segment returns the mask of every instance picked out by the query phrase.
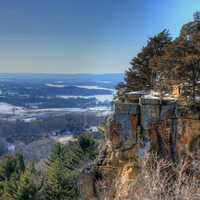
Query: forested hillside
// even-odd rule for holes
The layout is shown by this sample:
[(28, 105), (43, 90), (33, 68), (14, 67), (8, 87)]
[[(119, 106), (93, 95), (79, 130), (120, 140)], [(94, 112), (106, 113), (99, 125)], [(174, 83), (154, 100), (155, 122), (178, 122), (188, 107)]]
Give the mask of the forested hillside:
[(98, 147), (96, 142), (87, 135), (82, 135), (65, 145), (56, 144), (48, 160), (45, 164), (42, 169), (39, 170), (34, 168), (34, 163), (25, 163), (23, 156), (21, 154), (17, 154), (12, 156), (6, 156), (0, 163), (0, 199), (9, 200), (72, 200), (79, 199), (78, 182), (79, 173), (84, 166), (96, 158), (98, 151)]

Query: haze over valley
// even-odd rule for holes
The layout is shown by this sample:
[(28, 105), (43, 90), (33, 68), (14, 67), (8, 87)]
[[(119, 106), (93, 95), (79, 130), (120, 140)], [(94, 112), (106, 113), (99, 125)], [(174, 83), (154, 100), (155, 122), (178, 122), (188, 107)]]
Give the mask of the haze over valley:
[(200, 200), (200, 2), (196, 0), (169, 0), (165, 1), (141, 0), (50, 0), (46, 1), (36, 0), (32, 1), (22, 0), (7, 1), (3, 0), (0, 3), (0, 189), (0, 200)]
[[(61, 74), (0, 74), (0, 139), (2, 142), (2, 154), (7, 153), (11, 153), (19, 150), (26, 153), (27, 146), (33, 142), (37, 146), (37, 141), (42, 141), (48, 139), (45, 143), (48, 141), (53, 145), (54, 141), (64, 141), (74, 135), (78, 135), (84, 132), (90, 132), (96, 134), (98, 131), (98, 127), (111, 112), (112, 102), (117, 84), (123, 80), (123, 74), (98, 74), (94, 75), (84, 74), (69, 75)], [(45, 158), (48, 154), (43, 154)], [(33, 159), (29, 155), (29, 159)]]

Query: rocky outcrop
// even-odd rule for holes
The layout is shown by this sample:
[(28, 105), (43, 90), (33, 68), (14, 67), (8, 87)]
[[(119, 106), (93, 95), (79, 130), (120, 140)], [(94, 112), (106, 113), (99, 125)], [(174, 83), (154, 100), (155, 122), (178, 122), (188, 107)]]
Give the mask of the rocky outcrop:
[[(130, 191), (134, 184), (137, 184), (137, 175), (140, 168), (138, 162), (143, 159), (148, 152), (155, 152), (159, 157), (164, 158), (173, 162), (178, 162), (180, 158), (186, 156), (190, 158), (200, 151), (200, 115), (198, 111), (184, 109), (186, 100), (180, 98), (181, 90), (181, 85), (173, 86), (171, 96), (160, 98), (148, 91), (141, 91), (125, 93), (123, 90), (119, 100), (114, 102), (113, 113), (107, 120), (107, 127), (105, 144), (103, 149), (97, 162), (91, 167), (89, 171), (83, 171), (82, 182), (80, 189), (83, 200), (97, 199), (104, 200), (127, 200), (132, 199), (130, 196)], [(186, 24), (182, 27), (180, 36), (189, 41), (194, 35), (200, 31), (200, 13), (194, 13), (194, 21)]]
[(200, 115), (196, 113), (183, 113), (175, 99), (163, 99), (161, 102), (159, 98), (153, 98), (149, 96), (140, 96), (137, 103), (129, 101), (123, 102), (115, 102), (113, 109), (113, 115), (108, 118), (107, 123), (107, 133), (104, 147), (97, 162), (87, 170), (82, 172), (82, 183), (80, 188), (82, 195), (82, 199), (87, 200), (91, 199), (110, 200), (121, 200), (130, 199), (129, 195), (129, 191), (134, 182), (137, 182), (137, 174), (139, 169), (138, 164), (138, 160), (143, 159), (146, 153), (152, 150), (160, 156), (173, 161), (173, 162), (177, 161), (180, 157), (185, 155), (189, 156), (193, 153), (191, 152), (200, 147)]

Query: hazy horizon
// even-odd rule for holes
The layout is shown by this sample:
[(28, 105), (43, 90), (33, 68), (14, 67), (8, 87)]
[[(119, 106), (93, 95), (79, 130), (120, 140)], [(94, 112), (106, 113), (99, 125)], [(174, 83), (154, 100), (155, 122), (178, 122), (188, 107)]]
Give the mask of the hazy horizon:
[(63, 72), (65, 73), (59, 72), (61, 73), (57, 72), (59, 73), (53, 72), (0, 72), (0, 75), (10, 75), (15, 74), (20, 75), (24, 75), (28, 74), (33, 75), (120, 75), (124, 74), (123, 72), (119, 73), (121, 72), (112, 72), (108, 73), (110, 72), (104, 73), (89, 73), (85, 72), (84, 74), (84, 72), (80, 73), (81, 72), (77, 73), (71, 73)]
[(84, 0), (62, 0), (58, 1), (48, 0), (41, 1), (37, 0), (33, 1), (20, 0), (12, 2), (3, 0), (0, 3), (0, 40), (1, 44), (0, 49), (0, 73), (28, 73), (75, 74), (90, 73), (94, 74), (111, 73), (123, 73), (129, 66), (130, 61), (145, 44), (148, 38), (158, 33), (164, 29), (168, 29), (173, 37), (177, 36), (183, 24), (193, 20), (193, 12), (200, 10), (200, 5), (198, 0), (170, 0), (166, 1), (152, 0), (147, 1), (143, 0), (129, 0), (125, 1), (117, 0)]

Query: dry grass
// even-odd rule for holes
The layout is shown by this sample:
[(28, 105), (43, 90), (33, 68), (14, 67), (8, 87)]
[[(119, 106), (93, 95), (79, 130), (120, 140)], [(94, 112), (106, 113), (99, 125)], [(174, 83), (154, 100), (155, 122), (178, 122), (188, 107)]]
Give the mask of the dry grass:
[(118, 186), (115, 179), (113, 184), (106, 184), (105, 180), (97, 181), (97, 188), (101, 188), (100, 197), (101, 200), (200, 200), (200, 157), (200, 153), (196, 154), (191, 159), (191, 156), (183, 159), (177, 164), (171, 162), (163, 159), (159, 159), (157, 156), (150, 154), (145, 159), (140, 161), (139, 165), (139, 169), (136, 179), (130, 182), (127, 186), (128, 196), (124, 197), (120, 197), (123, 192), (124, 191), (120, 191)]
[(200, 159), (195, 158), (193, 160), (186, 158), (181, 161), (176, 165), (168, 161), (164, 160), (160, 160), (155, 156), (150, 155), (145, 160), (141, 161), (141, 171), (138, 176), (138, 180), (136, 185), (130, 186), (130, 200), (200, 200)]

